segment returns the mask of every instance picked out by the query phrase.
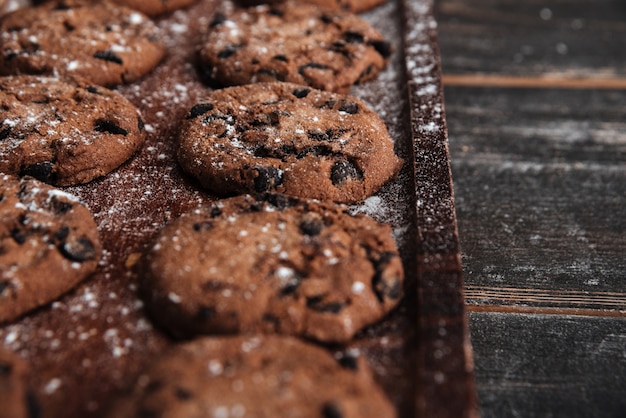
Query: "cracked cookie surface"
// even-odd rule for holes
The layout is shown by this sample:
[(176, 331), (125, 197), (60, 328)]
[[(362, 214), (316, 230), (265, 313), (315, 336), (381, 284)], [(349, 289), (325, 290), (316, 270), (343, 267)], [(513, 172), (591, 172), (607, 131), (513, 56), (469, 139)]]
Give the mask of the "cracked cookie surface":
[(177, 154), (180, 163), (184, 170), (199, 180), (203, 187), (222, 195), (261, 192), (277, 192), (302, 197), (346, 203), (358, 202), (368, 197), (398, 173), (402, 162), (394, 153), (394, 144), (383, 121), (361, 101), (356, 98), (289, 83), (259, 83), (214, 91), (190, 109), (182, 123)]
[(263, 332), (302, 336), (324, 342), (347, 342), (360, 329), (381, 319), (399, 303), (403, 293), (403, 268), (389, 227), (361, 214), (350, 215), (345, 206), (297, 199), (277, 194), (264, 194), (256, 197), (243, 196), (222, 200), (212, 206), (188, 213), (165, 227), (143, 257), (140, 275), (142, 292), (153, 318), (174, 336), (184, 338), (199, 334)]
[(353, 84), (370, 80), (385, 67), (388, 59), (392, 52), (392, 47), (377, 30), (355, 15), (341, 10), (330, 11), (314, 5), (290, 1), (274, 5), (263, 5), (246, 9), (238, 9), (230, 15), (216, 14), (211, 24), (199, 53), (200, 60), (207, 81), (223, 85), (238, 85), (258, 82), (283, 81), (308, 85), (319, 89), (346, 93)]
[(103, 87), (95, 86), (83, 81), (40, 76), (11, 76), (0, 78), (0, 173), (29, 175), (48, 183), (65, 186), (86, 183), (111, 171), (123, 163), (143, 144), (145, 137), (142, 120), (136, 108), (120, 94)]
[(20, 178), (10, 175), (0, 175), (0, 322), (10, 321), (35, 308), (47, 304), (72, 288), (96, 269), (102, 251), (96, 225), (90, 212), (76, 197), (30, 177)]
[(72, 0), (59, 0), (22, 8), (3, 17), (0, 21), (0, 75), (29, 74), (53, 74), (77, 76), (87, 79), (91, 83), (108, 86), (132, 82), (148, 72), (158, 64), (165, 54), (165, 47), (160, 43), (158, 29), (149, 18), (137, 11), (105, 1), (99, 2)]

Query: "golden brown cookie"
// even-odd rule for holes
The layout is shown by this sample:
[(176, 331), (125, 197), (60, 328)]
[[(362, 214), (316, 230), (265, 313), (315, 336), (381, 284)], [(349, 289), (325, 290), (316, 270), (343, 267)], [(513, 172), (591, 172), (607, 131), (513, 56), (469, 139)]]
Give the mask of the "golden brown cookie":
[(188, 337), (196, 334), (254, 332), (297, 335), (325, 342), (347, 342), (360, 329), (379, 320), (397, 305), (403, 293), (403, 268), (389, 227), (363, 215), (349, 215), (344, 206), (314, 201), (301, 201), (281, 195), (263, 195), (257, 197), (241, 196), (221, 201), (214, 206), (190, 212), (164, 228), (145, 256), (141, 273), (142, 291), (154, 320), (176, 337)]
[(219, 194), (236, 194), (273, 191), (302, 197), (349, 203), (360, 201), (371, 195), (398, 173), (402, 162), (394, 153), (394, 145), (382, 120), (361, 101), (354, 97), (312, 89), (308, 87), (289, 83), (258, 83), (214, 91), (190, 109), (182, 123), (177, 153), (179, 162), (184, 170), (199, 180), (204, 187)]
[(353, 358), (347, 367), (322, 348), (302, 342), (294, 338), (274, 336), (236, 336), (238, 337), (203, 338), (175, 347), (157, 358), (139, 378), (133, 392), (111, 410), (107, 417), (191, 417), (200, 418), (233, 417), (362, 418), (391, 418), (396, 416), (393, 406), (374, 382), (368, 364), (359, 357)]
[(79, 202), (76, 197), (32, 178), (19, 178), (9, 175), (0, 175), (0, 323), (13, 320), (26, 312), (50, 302), (69, 290), (95, 270), (101, 255), (101, 246), (96, 225), (89, 210)]
[(144, 15), (137, 11), (105, 1), (97, 3), (77, 0), (58, 0), (20, 9), (3, 17), (0, 21), (0, 75), (23, 74), (58, 74), (84, 77), (91, 83), (108, 86), (132, 82), (154, 68), (164, 56), (165, 48), (160, 42), (156, 26)]
[(213, 20), (199, 54), (207, 81), (223, 85), (238, 85), (258, 82), (283, 81), (309, 85), (315, 88), (346, 93), (353, 84), (370, 80), (385, 66), (392, 50), (391, 45), (385, 41), (380, 33), (366, 22), (353, 14), (341, 10), (331, 11), (309, 4), (290, 1), (281, 4), (260, 6), (244, 9), (239, 9), (229, 15), (217, 14)]
[(0, 78), (0, 173), (30, 175), (48, 183), (59, 185), (72, 185), (88, 182), (113, 170), (129, 158), (144, 142), (143, 122), (136, 108), (119, 93), (78, 80), (38, 76), (11, 76)]

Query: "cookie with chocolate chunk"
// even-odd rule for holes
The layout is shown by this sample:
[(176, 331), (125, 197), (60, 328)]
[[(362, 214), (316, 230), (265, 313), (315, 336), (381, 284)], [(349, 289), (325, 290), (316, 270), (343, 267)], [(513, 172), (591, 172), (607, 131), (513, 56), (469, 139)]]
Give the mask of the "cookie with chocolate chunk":
[(80, 76), (92, 83), (107, 86), (132, 82), (148, 72), (158, 64), (165, 54), (165, 47), (160, 41), (156, 26), (144, 15), (137, 11), (105, 1), (95, 2), (76, 0), (58, 0), (20, 9), (3, 17), (0, 21), (0, 75), (27, 74), (54, 74)]
[(314, 5), (290, 1), (274, 5), (263, 5), (246, 9), (239, 9), (230, 15), (216, 14), (199, 53), (201, 63), (208, 81), (222, 85), (238, 85), (258, 82), (283, 81), (309, 85), (315, 88), (346, 93), (353, 84), (369, 80), (385, 67), (392, 50), (391, 46), (376, 29), (355, 15), (341, 10), (330, 11)]
[(354, 367), (346, 367), (323, 348), (288, 337), (270, 336), (236, 336), (238, 337), (203, 338), (174, 347), (157, 358), (139, 378), (133, 390), (109, 412), (108, 417), (246, 417), (355, 418), (391, 418), (396, 416), (393, 406), (373, 380), (368, 364), (358, 356), (350, 364)]
[(170, 12), (193, 4), (197, 0), (113, 0), (115, 3), (129, 7), (139, 11), (149, 16), (155, 16)]
[(0, 79), (0, 173), (30, 175), (48, 183), (59, 185), (72, 185), (88, 182), (113, 170), (123, 163), (143, 144), (145, 137), (142, 120), (136, 108), (119, 93), (78, 80), (39, 76), (9, 76)]
[(153, 318), (174, 336), (184, 338), (199, 334), (263, 332), (302, 336), (324, 342), (342, 343), (350, 340), (357, 331), (379, 320), (397, 305), (403, 293), (403, 268), (389, 227), (361, 214), (355, 215), (348, 214), (345, 206), (297, 199), (276, 194), (266, 194), (255, 197), (245, 195), (220, 201), (213, 206), (196, 210), (181, 217), (163, 229), (142, 260), (141, 283), (142, 292)]
[(14, 320), (26, 312), (50, 302), (71, 289), (95, 270), (101, 255), (101, 246), (96, 225), (89, 210), (79, 202), (76, 197), (30, 177), (20, 178), (10, 175), (0, 175), (0, 323)]
[(278, 192), (301, 197), (349, 203), (363, 200), (396, 175), (402, 163), (394, 153), (394, 145), (382, 120), (361, 101), (353, 97), (314, 89), (296, 84), (275, 82), (254, 84), (223, 89), (212, 92), (190, 109), (183, 121), (178, 144), (178, 160), (184, 170), (199, 180), (204, 187), (219, 194), (266, 192)]

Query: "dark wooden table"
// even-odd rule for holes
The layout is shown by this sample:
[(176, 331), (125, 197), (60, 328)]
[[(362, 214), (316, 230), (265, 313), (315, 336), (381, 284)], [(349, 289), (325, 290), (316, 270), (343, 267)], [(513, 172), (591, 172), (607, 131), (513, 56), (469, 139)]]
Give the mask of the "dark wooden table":
[(464, 267), (466, 302), (469, 316), (481, 417), (626, 417), (626, 1), (618, 0), (437, 0), (436, 13), (444, 76), (445, 98), (459, 231)]

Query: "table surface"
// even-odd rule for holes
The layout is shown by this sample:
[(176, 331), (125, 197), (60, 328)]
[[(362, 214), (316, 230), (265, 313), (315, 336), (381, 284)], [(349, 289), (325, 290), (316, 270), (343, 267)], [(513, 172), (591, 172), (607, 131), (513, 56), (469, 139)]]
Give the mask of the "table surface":
[(626, 1), (616, 0), (473, 0), (437, 0), (436, 5), (455, 198), (479, 404), (481, 417), (626, 417)]

